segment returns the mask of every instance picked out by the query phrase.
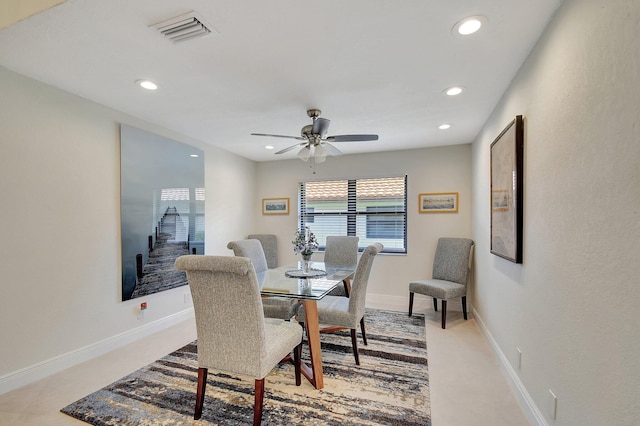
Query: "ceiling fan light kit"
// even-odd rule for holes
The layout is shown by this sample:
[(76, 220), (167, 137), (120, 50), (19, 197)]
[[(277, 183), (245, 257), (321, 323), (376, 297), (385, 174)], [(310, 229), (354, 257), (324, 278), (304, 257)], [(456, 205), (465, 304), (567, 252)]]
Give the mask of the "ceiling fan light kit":
[(294, 136), (259, 133), (251, 133), (251, 135), (260, 136), (284, 138), (299, 140), (302, 141), (285, 148), (275, 153), (276, 155), (285, 153), (292, 150), (297, 147), (302, 147), (297, 155), (301, 160), (306, 161), (312, 160), (312, 164), (325, 162), (327, 155), (338, 156), (343, 155), (341, 151), (329, 142), (355, 142), (374, 141), (378, 140), (378, 135), (372, 134), (339, 135), (327, 136), (330, 120), (319, 117), (322, 112), (318, 109), (308, 109), (307, 114), (312, 120), (312, 124), (304, 125), (301, 130), (300, 136)]

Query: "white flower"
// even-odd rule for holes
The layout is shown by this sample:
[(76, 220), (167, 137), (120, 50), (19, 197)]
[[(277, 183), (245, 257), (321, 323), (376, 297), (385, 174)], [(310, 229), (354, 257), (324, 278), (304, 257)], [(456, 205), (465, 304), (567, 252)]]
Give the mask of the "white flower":
[(309, 227), (305, 227), (304, 230), (297, 230), (295, 234), (295, 239), (292, 241), (294, 253), (300, 253), (303, 257), (309, 256), (318, 248), (318, 244), (315, 235), (310, 231)]

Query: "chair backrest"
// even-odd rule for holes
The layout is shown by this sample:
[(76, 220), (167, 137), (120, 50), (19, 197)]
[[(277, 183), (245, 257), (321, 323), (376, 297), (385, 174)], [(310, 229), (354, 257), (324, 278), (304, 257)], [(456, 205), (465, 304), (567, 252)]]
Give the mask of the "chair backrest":
[(357, 318), (362, 318), (365, 312), (366, 292), (370, 273), (374, 258), (383, 248), (383, 245), (379, 243), (375, 243), (368, 246), (363, 252), (358, 263), (351, 285), (351, 290), (349, 298), (349, 311), (355, 314)]
[(260, 274), (268, 269), (266, 258), (260, 241), (256, 239), (248, 239), (244, 240), (230, 241), (226, 247), (233, 250), (235, 256), (240, 257), (245, 257), (251, 259), (256, 274)]
[(250, 234), (247, 239), (256, 239), (260, 241), (263, 249), (267, 264), (268, 268), (270, 269), (278, 267), (278, 259), (277, 238), (275, 234)]
[(187, 255), (178, 257), (175, 263), (176, 270), (185, 270), (191, 291), (196, 319), (198, 361), (199, 367), (220, 369), (229, 372), (256, 377), (260, 375), (261, 361), (267, 354), (266, 346), (263, 309), (256, 275), (251, 262), (248, 258), (230, 256)]
[(327, 236), (324, 257), (324, 262), (336, 265), (355, 265), (358, 261), (357, 254), (358, 256), (358, 247), (359, 237), (355, 236)]
[(466, 285), (470, 262), (471, 249), (474, 244), (473, 240), (462, 238), (439, 238), (434, 259), (432, 278), (454, 282), (459, 284)]

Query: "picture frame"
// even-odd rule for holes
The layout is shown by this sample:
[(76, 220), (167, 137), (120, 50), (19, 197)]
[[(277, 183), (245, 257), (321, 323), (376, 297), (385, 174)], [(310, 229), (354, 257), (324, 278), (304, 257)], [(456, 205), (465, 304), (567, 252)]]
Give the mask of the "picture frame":
[(204, 164), (205, 152), (198, 148), (124, 124), (120, 124), (120, 201), (121, 263), (121, 300), (125, 301), (188, 285), (186, 273), (175, 269), (174, 262), (181, 255), (205, 253), (205, 169)]
[(262, 198), (262, 215), (269, 215), (280, 214), (289, 215), (289, 210), (290, 198)]
[(436, 193), (423, 193), (419, 194), (419, 213), (458, 213), (458, 192), (438, 192)]
[(490, 151), (491, 159), (491, 226), (490, 253), (520, 265), (523, 261), (523, 172), (524, 138), (523, 119), (522, 115), (518, 115), (510, 122), (492, 143)]

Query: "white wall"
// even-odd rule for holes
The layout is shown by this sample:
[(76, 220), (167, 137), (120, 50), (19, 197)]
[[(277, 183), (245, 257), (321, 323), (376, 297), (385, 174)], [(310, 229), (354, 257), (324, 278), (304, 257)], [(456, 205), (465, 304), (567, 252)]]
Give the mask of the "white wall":
[[(561, 425), (640, 425), (640, 335), (638, 328), (640, 225), (640, 103), (637, 98), (640, 81), (640, 4), (637, 0), (566, 0), (473, 144), (473, 237), (477, 243), (475, 310), (508, 370), (532, 406), (537, 422)], [(490, 143), (517, 113), (525, 116), (524, 263), (518, 266), (489, 253)], [(552, 420), (549, 407), (549, 388), (558, 396), (557, 420)], [(522, 350), (522, 368), (518, 371), (516, 346)]]
[[(408, 255), (377, 255), (368, 287), (367, 305), (384, 308), (406, 310), (408, 306), (408, 284), (411, 280), (430, 277), (437, 239), (442, 236), (461, 237), (471, 237), (471, 197), (470, 144), (456, 146), (333, 157), (316, 166), (316, 175), (306, 164), (299, 159), (258, 163), (257, 169), (257, 189), (255, 207), (255, 233), (273, 233), (277, 235), (280, 264), (295, 262), (298, 258), (293, 252), (291, 243), (297, 226), (297, 187), (299, 181), (340, 178), (397, 176), (408, 175)], [(418, 213), (418, 195), (425, 192), (459, 192), (459, 213)], [(290, 197), (290, 215), (261, 215), (261, 198)], [(430, 300), (417, 295), (415, 307), (419, 310), (431, 304)], [(322, 254), (317, 254), (314, 259), (322, 260)]]
[(197, 142), (0, 68), (0, 191), (2, 195), (0, 253), (0, 280), (2, 292), (0, 305), (0, 392), (29, 381), (105, 350), (177, 318), (192, 314), (190, 300), (185, 304), (184, 295), (188, 286), (145, 297), (149, 307), (143, 320), (137, 320), (140, 298), (121, 303), (120, 246), (120, 122), (205, 149), (206, 221), (206, 253), (226, 253), (226, 242), (246, 232), (247, 224), (253, 220), (255, 167), (253, 162)]

